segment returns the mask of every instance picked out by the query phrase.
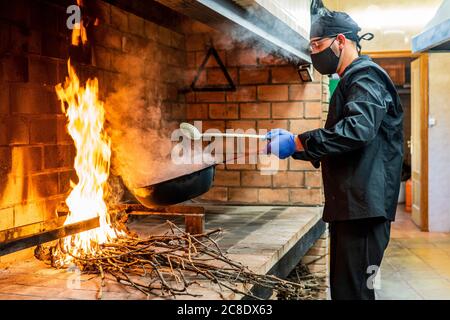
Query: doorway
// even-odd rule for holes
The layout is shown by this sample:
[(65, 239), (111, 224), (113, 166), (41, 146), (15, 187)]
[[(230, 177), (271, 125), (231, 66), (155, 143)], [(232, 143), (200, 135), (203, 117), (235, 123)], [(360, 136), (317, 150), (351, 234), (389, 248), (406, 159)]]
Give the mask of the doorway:
[[(414, 121), (414, 116), (413, 107), (412, 98), (413, 94), (412, 89), (412, 63), (417, 57), (410, 52), (406, 51), (404, 52), (383, 52), (365, 53), (368, 55), (387, 72), (395, 85), (403, 106), (404, 116), (404, 125), (403, 129), (404, 137), (404, 158), (402, 172), (402, 181), (399, 199), (399, 204), (404, 205), (406, 198), (406, 186), (409, 179), (417, 186), (413, 190), (420, 192), (420, 177), (418, 172), (414, 172), (413, 168), (421, 167), (416, 163), (420, 157), (413, 156), (411, 150), (415, 150), (420, 153), (420, 149), (412, 145), (412, 141), (418, 141), (411, 137), (420, 135), (420, 131), (415, 130), (416, 126), (413, 125)], [(408, 214), (409, 217), (422, 231), (425, 224), (421, 215), (420, 200), (412, 203), (411, 210)], [(416, 123), (421, 120), (416, 118)], [(414, 199), (420, 199), (417, 195)]]

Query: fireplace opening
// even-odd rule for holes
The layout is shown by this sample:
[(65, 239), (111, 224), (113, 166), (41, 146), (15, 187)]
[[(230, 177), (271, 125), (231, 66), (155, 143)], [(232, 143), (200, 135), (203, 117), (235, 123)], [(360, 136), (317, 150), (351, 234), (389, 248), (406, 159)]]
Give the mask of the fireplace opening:
[[(308, 276), (308, 282), (286, 277), (322, 235), (321, 247), (326, 247), (326, 228), (319, 218), (323, 198), (319, 171), (310, 165), (291, 161), (279, 162), (264, 152), (266, 140), (230, 139), (189, 142), (190, 162), (174, 162), (175, 147), (183, 137), (174, 135), (182, 122), (200, 123), (202, 132), (263, 134), (273, 128), (312, 128), (321, 126), (328, 100), (326, 80), (315, 73), (311, 82), (301, 83), (297, 67), (310, 61), (303, 50), (306, 32), (280, 22), (276, 15), (242, 15), (252, 10), (239, 4), (214, 8), (185, 7), (186, 1), (70, 1), (22, 0), (0, 4), (0, 267), (26, 262), (25, 267), (36, 271), (46, 267), (67, 277), (54, 285), (67, 289), (67, 296), (73, 295), (73, 272), (83, 284), (87, 275), (97, 275), (96, 299), (113, 296), (118, 292), (108, 289), (111, 281), (134, 290), (133, 297), (211, 296), (219, 298), (270, 297), (273, 292), (287, 299), (310, 299), (325, 291), (326, 263), (320, 262), (320, 274)], [(33, 283), (45, 286), (46, 280), (32, 281), (20, 276), (21, 267), (18, 274), (8, 275), (33, 287)], [(91, 298), (90, 293), (80, 290), (78, 298)], [(303, 217), (299, 221), (295, 209)]]

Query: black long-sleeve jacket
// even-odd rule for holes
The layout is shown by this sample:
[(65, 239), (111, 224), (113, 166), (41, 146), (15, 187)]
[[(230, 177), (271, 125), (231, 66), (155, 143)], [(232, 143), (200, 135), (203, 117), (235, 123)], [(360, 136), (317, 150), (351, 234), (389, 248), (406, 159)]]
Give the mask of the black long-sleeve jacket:
[(295, 159), (311, 161), (318, 168), (321, 162), (325, 197), (323, 220), (327, 222), (375, 217), (381, 216), (394, 221), (399, 192), (403, 157), (403, 112), (399, 97), (394, 85), (385, 71), (366, 56), (361, 56), (351, 63), (346, 69), (331, 99), (328, 116), (325, 127), (300, 134), (299, 137), (305, 150), (294, 154)]

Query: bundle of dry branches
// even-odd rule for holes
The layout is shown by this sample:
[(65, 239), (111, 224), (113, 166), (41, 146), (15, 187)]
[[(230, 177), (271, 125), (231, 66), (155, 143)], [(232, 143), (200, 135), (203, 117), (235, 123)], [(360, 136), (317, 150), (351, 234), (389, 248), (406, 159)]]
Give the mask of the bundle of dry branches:
[[(130, 235), (116, 239), (114, 242), (102, 244), (100, 252), (94, 256), (73, 256), (73, 261), (82, 272), (101, 275), (102, 283), (99, 294), (101, 299), (106, 274), (112, 275), (119, 283), (133, 287), (148, 296), (152, 295), (158, 297), (183, 295), (198, 296), (189, 291), (189, 287), (201, 278), (211, 281), (220, 287), (241, 295), (257, 299), (251, 292), (251, 286), (258, 286), (273, 290), (277, 295), (287, 299), (313, 299), (311, 292), (317, 291), (318, 281), (313, 278), (298, 279), (299, 281), (287, 281), (271, 275), (263, 275), (255, 273), (243, 265), (228, 258), (221, 250), (214, 238), (220, 233), (220, 228), (203, 234), (191, 235), (185, 232), (167, 220), (171, 232), (160, 236), (153, 236), (143, 239)], [(36, 257), (49, 262), (55, 267), (60, 267), (57, 263), (57, 252), (71, 255), (71, 252), (62, 252), (59, 246), (36, 250)]]

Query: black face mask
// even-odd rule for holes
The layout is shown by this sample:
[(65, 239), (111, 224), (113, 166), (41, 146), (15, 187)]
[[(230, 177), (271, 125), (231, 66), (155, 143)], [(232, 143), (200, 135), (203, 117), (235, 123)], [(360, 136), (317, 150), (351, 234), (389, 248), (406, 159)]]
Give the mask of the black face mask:
[(315, 54), (311, 54), (311, 59), (314, 67), (317, 71), (323, 75), (330, 75), (336, 73), (338, 65), (339, 65), (340, 57), (336, 56), (336, 55), (331, 48), (332, 45), (336, 39), (336, 37), (328, 48), (320, 52)]

